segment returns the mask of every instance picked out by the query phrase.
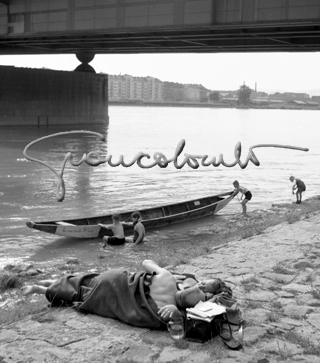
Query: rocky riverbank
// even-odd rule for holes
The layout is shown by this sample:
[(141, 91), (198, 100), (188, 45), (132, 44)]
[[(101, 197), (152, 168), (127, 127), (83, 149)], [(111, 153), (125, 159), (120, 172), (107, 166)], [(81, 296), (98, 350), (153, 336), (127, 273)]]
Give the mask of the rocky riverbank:
[[(244, 349), (240, 351), (227, 350), (217, 337), (205, 344), (187, 342), (178, 346), (171, 339), (167, 332), (135, 328), (117, 321), (88, 314), (82, 314), (70, 308), (48, 308), (46, 300), (42, 297), (33, 296), (23, 297), (20, 291), (21, 284), (29, 284), (45, 278), (55, 278), (67, 273), (79, 273), (90, 270), (98, 271), (96, 266), (80, 264), (76, 259), (65, 260), (65, 264), (33, 265), (8, 266), (0, 273), (2, 286), (0, 294), (0, 362), (117, 362), (121, 363), (136, 362), (156, 363), (179, 362), (267, 363), (284, 361), (293, 362), (319, 362), (320, 355), (320, 198), (316, 197), (299, 204), (274, 205), (271, 211), (255, 211), (250, 213), (249, 218), (234, 217), (213, 230), (208, 227), (208, 233), (217, 233), (228, 242), (212, 248), (206, 253), (192, 259), (190, 254), (188, 263), (169, 266), (170, 270), (178, 273), (189, 272), (195, 273), (199, 279), (215, 278), (219, 277), (228, 281), (243, 312), (245, 321), (244, 338)], [(194, 235), (203, 231), (193, 230)]]

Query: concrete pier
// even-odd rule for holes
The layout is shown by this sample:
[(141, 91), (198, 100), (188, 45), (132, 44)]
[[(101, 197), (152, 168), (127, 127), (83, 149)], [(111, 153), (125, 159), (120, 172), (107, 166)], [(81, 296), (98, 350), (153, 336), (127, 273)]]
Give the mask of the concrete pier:
[(57, 71), (45, 69), (17, 68), (9, 66), (0, 66), (0, 126), (15, 125), (28, 125), (41, 126), (45, 125), (90, 124), (104, 123), (108, 122), (108, 77), (105, 75), (99, 75), (92, 73)]

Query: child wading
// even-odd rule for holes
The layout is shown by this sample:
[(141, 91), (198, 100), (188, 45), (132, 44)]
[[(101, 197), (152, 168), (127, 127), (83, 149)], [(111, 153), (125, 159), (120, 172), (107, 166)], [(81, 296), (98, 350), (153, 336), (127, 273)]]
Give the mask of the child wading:
[(300, 204), (302, 201), (302, 192), (306, 191), (306, 186), (304, 182), (300, 179), (293, 177), (295, 176), (290, 176), (289, 180), (293, 183), (292, 190), (292, 194), (294, 194), (295, 189), (296, 191), (296, 204)]
[[(242, 213), (245, 217), (246, 215), (246, 209), (247, 211), (246, 205), (249, 200), (251, 200), (252, 196), (251, 192), (246, 188), (242, 186), (241, 187), (239, 183), (237, 180), (233, 182), (233, 186), (234, 186), (236, 190), (240, 191), (242, 194), (240, 199), (243, 213)], [(245, 197), (243, 200), (243, 196)]]

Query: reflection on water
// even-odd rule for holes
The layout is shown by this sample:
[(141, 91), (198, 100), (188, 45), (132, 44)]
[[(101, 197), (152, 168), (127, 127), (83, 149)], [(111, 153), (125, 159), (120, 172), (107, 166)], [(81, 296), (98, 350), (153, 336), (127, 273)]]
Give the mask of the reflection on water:
[[(58, 203), (55, 196), (56, 175), (42, 165), (24, 160), (22, 153), (27, 144), (41, 137), (64, 131), (78, 130), (76, 126), (22, 127), (2, 127), (0, 137), (0, 223), (2, 248), (0, 254), (2, 261), (9, 258), (30, 255), (39, 260), (76, 255), (93, 258), (101, 253), (98, 241), (69, 241), (28, 229), (25, 225), (26, 220), (49, 220), (93, 216), (115, 211), (119, 212), (158, 205), (220, 193), (232, 190), (232, 182), (237, 179), (252, 191), (253, 198), (248, 205), (248, 211), (269, 208), (273, 202), (287, 202), (291, 200), (289, 176), (294, 175), (304, 180), (307, 185), (306, 197), (318, 194), (318, 171), (320, 148), (318, 140), (319, 124), (319, 111), (209, 109), (137, 107), (110, 107), (110, 125), (81, 125), (81, 129), (102, 133), (106, 138), (105, 143), (90, 135), (65, 135), (48, 139), (31, 147), (29, 155), (48, 162), (59, 171), (63, 160), (69, 150), (77, 160), (91, 151), (96, 151), (104, 158), (111, 153), (115, 161), (122, 154), (126, 161), (131, 161), (138, 152), (142, 151), (151, 155), (155, 152), (162, 152), (167, 158), (171, 158), (179, 141), (184, 138), (186, 142), (184, 152), (191, 154), (207, 154), (210, 158), (222, 154), (226, 162), (234, 162), (234, 148), (237, 142), (242, 142), (242, 160), (246, 158), (249, 147), (258, 144), (281, 144), (309, 148), (310, 152), (268, 148), (254, 150), (260, 162), (259, 168), (250, 163), (244, 171), (238, 166), (232, 168), (218, 167), (201, 167), (195, 170), (186, 166), (179, 171), (170, 164), (167, 168), (142, 169), (135, 165), (129, 168), (119, 167), (113, 168), (106, 164), (94, 167), (82, 164), (76, 168), (67, 163), (64, 174), (66, 189), (65, 201)], [(149, 242), (135, 251), (129, 246), (104, 252), (111, 260), (126, 259), (168, 246), (164, 253), (183, 241), (190, 240), (189, 230), (193, 228), (194, 222), (179, 230), (178, 236), (166, 229), (150, 234)], [(235, 200), (220, 213), (233, 214), (241, 211), (239, 201)], [(199, 223), (216, 223), (216, 219)]]

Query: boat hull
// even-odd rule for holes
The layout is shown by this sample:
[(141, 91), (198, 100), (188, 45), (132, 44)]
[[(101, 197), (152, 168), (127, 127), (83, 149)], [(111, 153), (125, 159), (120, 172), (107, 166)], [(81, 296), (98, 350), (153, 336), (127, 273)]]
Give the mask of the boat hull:
[[(212, 215), (216, 213), (226, 206), (235, 196), (238, 192), (234, 191), (192, 200), (153, 208), (144, 209), (139, 211), (142, 217), (142, 222), (146, 230), (157, 228), (198, 219)], [(101, 238), (104, 236), (112, 236), (113, 233), (111, 229), (99, 226), (98, 224), (112, 224), (111, 214), (107, 215), (80, 219), (74, 219), (61, 221), (39, 222), (26, 222), (28, 227), (44, 232), (66, 237), (82, 238), (86, 239), (95, 238)], [(124, 231), (126, 236), (133, 234), (133, 228), (131, 222), (131, 215), (133, 211), (121, 214), (121, 219), (124, 223)]]

